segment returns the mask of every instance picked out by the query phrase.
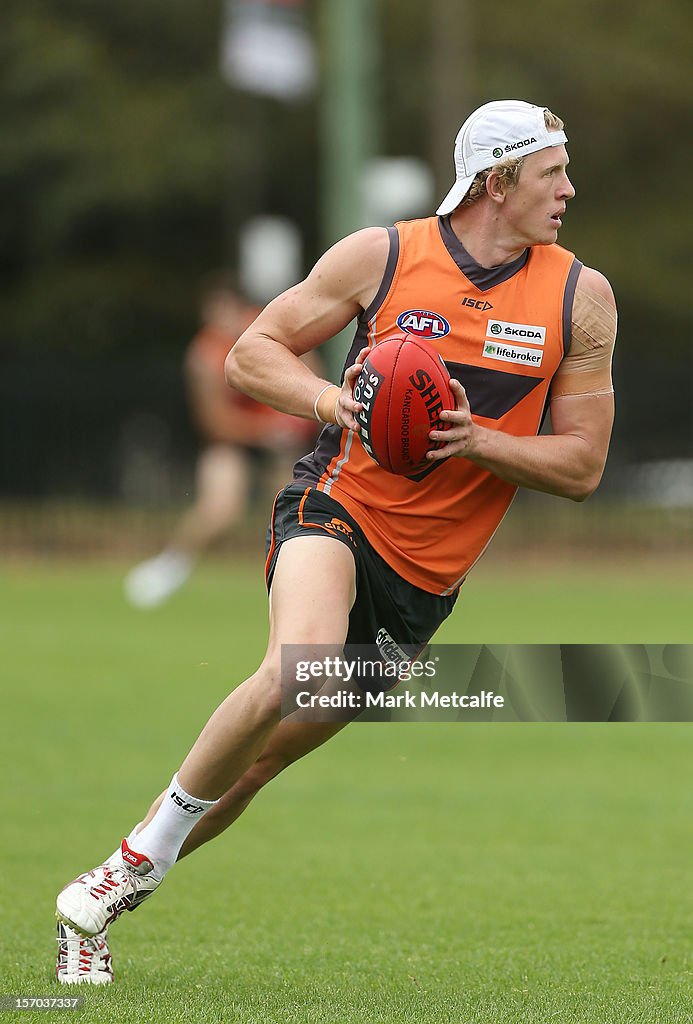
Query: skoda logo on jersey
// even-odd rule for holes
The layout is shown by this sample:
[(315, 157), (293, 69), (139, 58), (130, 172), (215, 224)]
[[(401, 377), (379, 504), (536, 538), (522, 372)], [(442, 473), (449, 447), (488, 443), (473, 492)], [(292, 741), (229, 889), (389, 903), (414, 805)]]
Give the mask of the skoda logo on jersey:
[(487, 320), (487, 337), (490, 335), (499, 340), (532, 344), (544, 345), (546, 340), (546, 327), (541, 325), (533, 325), (509, 322), (498, 320)]
[(397, 325), (406, 332), (416, 337), (429, 340), (443, 337), (450, 332), (450, 326), (447, 320), (439, 314), (427, 310), (413, 309), (400, 313), (397, 319)]

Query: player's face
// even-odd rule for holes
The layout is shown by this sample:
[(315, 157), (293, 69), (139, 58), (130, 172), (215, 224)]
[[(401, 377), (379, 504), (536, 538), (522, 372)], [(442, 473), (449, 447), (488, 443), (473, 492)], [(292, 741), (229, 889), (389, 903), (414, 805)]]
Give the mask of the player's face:
[(564, 145), (545, 149), (527, 156), (521, 168), (517, 185), (506, 194), (504, 209), (507, 224), (520, 247), (556, 243), (567, 201), (576, 194), (567, 173), (568, 156)]

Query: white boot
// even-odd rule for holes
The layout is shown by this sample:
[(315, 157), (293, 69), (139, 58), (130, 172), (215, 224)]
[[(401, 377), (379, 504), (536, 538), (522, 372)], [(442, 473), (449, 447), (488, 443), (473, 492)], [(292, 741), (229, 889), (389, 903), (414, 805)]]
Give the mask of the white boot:
[(125, 593), (129, 603), (138, 608), (153, 608), (163, 603), (186, 582), (192, 571), (193, 561), (188, 555), (174, 551), (164, 551), (160, 555), (139, 564), (127, 574), (124, 584)]

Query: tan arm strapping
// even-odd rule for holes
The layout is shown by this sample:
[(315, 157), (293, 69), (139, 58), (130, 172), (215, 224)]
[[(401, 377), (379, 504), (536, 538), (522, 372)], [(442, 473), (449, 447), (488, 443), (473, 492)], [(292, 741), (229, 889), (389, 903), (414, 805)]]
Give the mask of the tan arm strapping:
[(579, 284), (574, 299), (572, 318), (572, 331), (570, 347), (552, 382), (551, 389), (551, 399), (580, 395), (612, 394), (611, 363), (616, 336), (617, 320), (616, 308), (592, 288)]

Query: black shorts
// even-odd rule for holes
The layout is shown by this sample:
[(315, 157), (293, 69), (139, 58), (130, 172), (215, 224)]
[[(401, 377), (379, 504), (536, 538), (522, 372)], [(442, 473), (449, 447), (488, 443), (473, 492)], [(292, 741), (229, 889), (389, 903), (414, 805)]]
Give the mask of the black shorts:
[(345, 648), (376, 644), (384, 660), (396, 660), (398, 647), (409, 658), (416, 656), (427, 644), (440, 625), (453, 609), (457, 595), (439, 596), (420, 589), (399, 576), (373, 548), (352, 516), (334, 499), (313, 487), (295, 483), (288, 486), (277, 495), (267, 539), (266, 581), (269, 590), (280, 547), (284, 541), (295, 537), (315, 535), (327, 535), (344, 544), (352, 551), (356, 566), (356, 598), (350, 613)]

